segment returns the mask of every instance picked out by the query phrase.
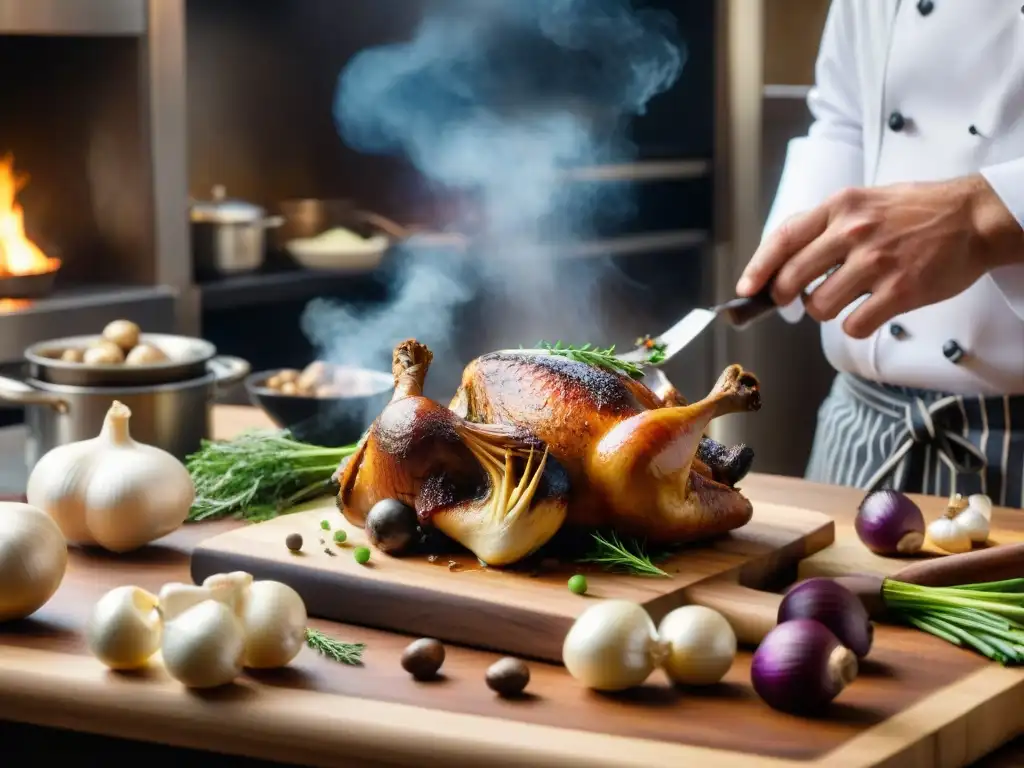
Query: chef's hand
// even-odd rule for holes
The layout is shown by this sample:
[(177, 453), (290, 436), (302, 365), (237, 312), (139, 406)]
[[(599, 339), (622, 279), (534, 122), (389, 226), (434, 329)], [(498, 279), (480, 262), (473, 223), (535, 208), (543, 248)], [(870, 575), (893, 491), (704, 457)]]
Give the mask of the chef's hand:
[[(842, 329), (851, 337), (864, 339), (897, 315), (956, 296), (994, 267), (1020, 262), (1024, 255), (1024, 231), (982, 176), (976, 175), (943, 182), (898, 184), (884, 187), (846, 189), (813, 210), (793, 216), (762, 242), (740, 279), (736, 289), (740, 297), (752, 296), (776, 274), (772, 297), (782, 307), (802, 295), (807, 313), (819, 321), (831, 320), (863, 294), (872, 294), (845, 319)], [(810, 283), (837, 267), (829, 276), (809, 294), (804, 293)]]

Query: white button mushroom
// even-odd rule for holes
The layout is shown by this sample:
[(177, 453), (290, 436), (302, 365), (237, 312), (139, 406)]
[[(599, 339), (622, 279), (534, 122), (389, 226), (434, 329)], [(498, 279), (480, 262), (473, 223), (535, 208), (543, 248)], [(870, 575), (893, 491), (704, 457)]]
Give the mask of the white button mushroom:
[(285, 584), (274, 581), (256, 581), (248, 589), (242, 614), (243, 624), (246, 636), (245, 666), (252, 668), (273, 668), (286, 666), (297, 656), (305, 641), (307, 613), (303, 600), (295, 590)]
[(245, 633), (242, 624), (228, 606), (218, 600), (207, 600), (189, 608), (165, 625), (161, 649), (165, 667), (173, 678), (190, 688), (212, 688), (232, 682), (242, 672), (246, 643)]
[(63, 534), (53, 520), (42, 511), (31, 505), (12, 502), (0, 502), (0, 622), (24, 618), (41, 608), (57, 590), (65, 574), (67, 563), (67, 548)]
[(87, 625), (86, 633), (88, 648), (101, 662), (112, 669), (129, 670), (144, 667), (160, 646), (162, 625), (156, 596), (138, 587), (132, 586), (122, 586), (107, 592), (95, 605)]

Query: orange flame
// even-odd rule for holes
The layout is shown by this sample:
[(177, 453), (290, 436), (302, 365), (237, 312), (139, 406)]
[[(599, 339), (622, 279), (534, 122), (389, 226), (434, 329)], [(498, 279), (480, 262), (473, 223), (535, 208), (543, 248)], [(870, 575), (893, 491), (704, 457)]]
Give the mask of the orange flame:
[(16, 201), (17, 194), (27, 185), (28, 175), (15, 175), (13, 156), (8, 154), (0, 159), (0, 278), (13, 276), (39, 274), (55, 271), (61, 266), (61, 260), (49, 257), (27, 237), (24, 231), (23, 209)]

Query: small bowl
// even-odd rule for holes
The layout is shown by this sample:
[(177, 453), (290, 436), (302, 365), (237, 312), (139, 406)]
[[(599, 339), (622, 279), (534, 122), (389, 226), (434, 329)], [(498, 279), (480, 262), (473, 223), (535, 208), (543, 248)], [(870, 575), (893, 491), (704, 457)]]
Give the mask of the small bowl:
[(265, 371), (252, 374), (244, 382), (252, 404), (261, 408), (278, 427), (289, 430), (296, 439), (306, 443), (327, 447), (339, 447), (357, 442), (367, 428), (390, 401), (395, 386), (392, 374), (368, 369), (339, 367), (338, 371), (345, 380), (350, 380), (353, 394), (330, 397), (321, 397), (283, 394), (267, 386), (265, 382), (285, 369)]

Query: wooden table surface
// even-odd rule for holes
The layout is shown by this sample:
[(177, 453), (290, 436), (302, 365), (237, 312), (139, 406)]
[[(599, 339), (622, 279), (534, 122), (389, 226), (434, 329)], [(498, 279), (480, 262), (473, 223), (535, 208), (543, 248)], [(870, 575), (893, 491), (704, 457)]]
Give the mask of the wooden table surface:
[[(0, 683), (0, 714), (13, 720), (210, 751), (218, 750), (218, 735), (228, 728), (244, 727), (243, 721), (211, 714), (210, 722), (189, 735), (163, 739), (160, 729), (133, 717), (133, 699), (141, 686), (163, 685), (164, 681), (119, 678), (102, 687), (101, 699), (60, 710), (69, 699), (69, 691), (80, 690), (80, 696), (96, 696), (95, 664), (85, 657), (80, 630), (95, 600), (107, 589), (129, 582), (154, 590), (167, 581), (188, 581), (188, 553), (198, 542), (238, 523), (219, 522), (187, 526), (145, 552), (112, 560), (75, 552), (59, 594), (31, 620), (0, 630), (0, 642), (6, 654), (24, 654), (26, 666), (39, 662), (45, 652), (68, 673), (49, 706)], [(494, 655), (449, 646), (444, 679), (436, 685), (414, 684), (402, 670), (397, 660), (410, 638), (364, 628), (311, 621), (312, 625), (346, 641), (367, 643), (366, 670), (343, 668), (331, 674), (340, 694), (367, 697), (348, 716), (367, 722), (385, 713), (356, 675), (370, 675), (374, 686), (387, 689), (384, 698), (407, 705), (403, 712), (410, 717), (435, 705), (485, 715), (479, 722), (480, 729), (495, 729), (494, 721), (508, 711), (507, 750), (519, 751), (515, 741), (537, 734), (523, 730), (522, 716), (507, 709), (524, 703), (498, 700), (483, 686), (483, 672)], [(771, 476), (752, 476), (744, 485), (760, 500), (782, 504), (797, 504), (833, 515), (837, 521), (837, 536), (849, 535), (849, 521), (861, 496), (858, 492)], [(559, 667), (534, 664), (535, 689), (544, 691), (544, 697), (571, 709), (579, 699), (574, 684)], [(273, 696), (275, 686), (291, 687), (315, 676), (321, 665), (333, 664), (305, 650), (292, 668), (257, 677)], [(643, 738), (645, 711), (659, 701), (596, 702), (593, 712), (629, 725), (629, 730)], [(215, 434), (226, 438), (248, 427), (268, 425), (261, 413), (251, 408), (220, 406), (215, 415)], [(0, 752), (12, 745), (24, 751), (52, 742), (54, 731), (0, 725)], [(443, 724), (435, 738), (462, 741), (462, 759), (447, 764), (477, 765), (486, 757), (484, 733), (444, 733)], [(1024, 764), (1024, 740), (1019, 739), (978, 764), (991, 768)], [(268, 744), (255, 752), (283, 762), (303, 764), (304, 745), (300, 741), (290, 744)], [(110, 741), (75, 746), (76, 754), (90, 749), (106, 752), (104, 760), (110, 759)], [(294, 716), (298, 727), (302, 718), (315, 717), (312, 698)], [(728, 730), (727, 701), (718, 716), (717, 728)], [(339, 754), (337, 764), (372, 767), (364, 758), (348, 762)], [(217, 757), (219, 766), (248, 764)], [(249, 737), (257, 744), (261, 737), (255, 724)], [(253, 691), (242, 687), (230, 695), (244, 697)], [(196, 698), (199, 707), (219, 694)], [(82, 754), (75, 766), (93, 765)], [(304, 720), (298, 730), (308, 732), (313, 726)], [(175, 706), (168, 706), (166, 717), (175, 718)], [(390, 750), (382, 743), (379, 754), (386, 756)], [(195, 767), (199, 756), (186, 756)], [(567, 738), (579, 738), (580, 733), (573, 730)], [(92, 716), (90, 707), (104, 715)], [(601, 740), (599, 732), (588, 738)], [(718, 701), (707, 705), (718, 710)]]

